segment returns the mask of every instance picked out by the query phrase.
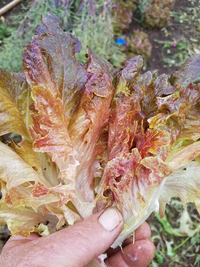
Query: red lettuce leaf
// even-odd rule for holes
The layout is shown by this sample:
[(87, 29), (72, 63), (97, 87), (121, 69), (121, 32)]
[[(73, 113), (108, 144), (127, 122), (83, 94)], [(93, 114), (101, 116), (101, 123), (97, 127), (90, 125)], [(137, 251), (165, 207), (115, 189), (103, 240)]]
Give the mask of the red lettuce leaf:
[(182, 85), (185, 89), (191, 83), (199, 83), (200, 81), (199, 71), (200, 69), (200, 62), (199, 55), (194, 55), (189, 58), (180, 69), (171, 75), (170, 80), (171, 84), (174, 85), (177, 83)]
[[(164, 74), (155, 79), (150, 71), (140, 74), (143, 62), (140, 55), (126, 62), (123, 70), (115, 70), (107, 60), (95, 55), (88, 46), (88, 62), (83, 66), (77, 61), (75, 55), (81, 48), (80, 41), (72, 35), (62, 31), (59, 20), (53, 15), (42, 16), (42, 22), (37, 28), (31, 43), (24, 49), (23, 56), (24, 74), (10, 74), (2, 70), (0, 72), (0, 135), (15, 132), (22, 136), (22, 141), (16, 144), (11, 140), (11, 148), (0, 142), (0, 181), (2, 197), (0, 201), (0, 212), (1, 224), (7, 223), (12, 234), (20, 234), (27, 237), (33, 230), (45, 235), (61, 228), (63, 224), (71, 225), (106, 207), (115, 206), (121, 211), (124, 219), (124, 228), (112, 247), (117, 246), (148, 218), (152, 211), (159, 211), (163, 216), (166, 203), (174, 196), (180, 197), (183, 203), (193, 201), (200, 211), (199, 163), (200, 143), (196, 141), (200, 138), (200, 88), (198, 84), (199, 71), (198, 63), (200, 56), (193, 57), (191, 61), (187, 61), (185, 66), (170, 79)], [(43, 224), (49, 215), (51, 221), (50, 227)], [(23, 214), (23, 224), (19, 223)], [(41, 223), (41, 227), (36, 226)]]

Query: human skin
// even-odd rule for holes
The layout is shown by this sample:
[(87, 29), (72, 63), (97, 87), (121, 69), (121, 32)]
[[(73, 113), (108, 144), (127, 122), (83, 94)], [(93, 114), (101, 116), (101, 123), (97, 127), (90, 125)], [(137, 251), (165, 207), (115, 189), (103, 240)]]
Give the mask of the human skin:
[(8, 241), (4, 247), (0, 257), (0, 266), (9, 267), (82, 267), (88, 264), (93, 258), (97, 257), (101, 254), (106, 252), (108, 256), (105, 262), (107, 267), (147, 267), (153, 258), (155, 250), (153, 243), (149, 239), (151, 235), (150, 228), (146, 222), (135, 231), (135, 240), (134, 245), (130, 237), (123, 243), (123, 249), (118, 248), (114, 250), (110, 248), (110, 247), (121, 231), (123, 226), (123, 220), (119, 211), (114, 208), (110, 208), (105, 211), (102, 211), (81, 222), (45, 237), (40, 237), (34, 233), (31, 234), (29, 240), (20, 236), (12, 236)]

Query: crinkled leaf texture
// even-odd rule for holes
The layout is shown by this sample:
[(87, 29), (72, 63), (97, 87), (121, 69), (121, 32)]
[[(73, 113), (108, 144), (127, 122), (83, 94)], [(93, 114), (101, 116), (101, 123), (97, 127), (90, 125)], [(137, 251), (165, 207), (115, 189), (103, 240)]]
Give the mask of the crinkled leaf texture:
[[(1, 190), (0, 211), (0, 221), (2, 225), (7, 223), (12, 235), (18, 234), (28, 237), (31, 232), (36, 231), (44, 235), (60, 229), (65, 225), (71, 225), (109, 206), (116, 206), (122, 213), (124, 220), (124, 229), (112, 246), (116, 247), (147, 219), (153, 211), (159, 211), (163, 217), (166, 203), (174, 196), (180, 197), (184, 205), (188, 202), (194, 202), (200, 212), (200, 165), (199, 161), (200, 147), (200, 89), (197, 78), (200, 74), (200, 56), (193, 57), (180, 71), (175, 73), (170, 79), (164, 74), (155, 79), (150, 71), (140, 75), (143, 61), (140, 55), (126, 62), (123, 70), (114, 69), (106, 60), (98, 56), (88, 47), (88, 62), (83, 66), (77, 61), (75, 54), (81, 50), (80, 41), (69, 33), (63, 32), (56, 16), (49, 14), (42, 17), (42, 22), (37, 28), (31, 43), (23, 51), (23, 73), (9, 73), (0, 69), (0, 186)], [(3, 143), (3, 136), (11, 132), (22, 135), (22, 140), (16, 144), (12, 139), (10, 148)], [(93, 260), (98, 267), (99, 261)], [(195, 72), (195, 79), (190, 77)]]

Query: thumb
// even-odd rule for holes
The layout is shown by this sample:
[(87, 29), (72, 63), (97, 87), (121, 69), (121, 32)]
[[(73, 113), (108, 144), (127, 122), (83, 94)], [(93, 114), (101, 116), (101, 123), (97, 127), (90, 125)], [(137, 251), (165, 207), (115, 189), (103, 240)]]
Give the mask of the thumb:
[[(46, 243), (50, 245), (52, 239), (53, 241), (55, 250), (55, 240), (59, 247), (59, 253), (54, 253), (60, 256), (59, 262), (61, 266), (79, 267), (87, 264), (94, 258), (105, 252), (109, 248), (120, 233), (123, 225), (123, 221), (121, 213), (115, 208), (110, 208), (104, 211), (102, 211), (93, 215), (87, 219), (81, 222), (69, 227), (49, 236), (50, 239), (48, 243)], [(60, 252), (62, 246), (62, 254)]]

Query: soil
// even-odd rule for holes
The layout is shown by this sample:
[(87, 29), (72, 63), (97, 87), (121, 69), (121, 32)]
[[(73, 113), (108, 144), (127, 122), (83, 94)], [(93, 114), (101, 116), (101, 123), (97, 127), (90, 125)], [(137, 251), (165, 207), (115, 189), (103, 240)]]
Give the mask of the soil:
[[(200, 43), (200, 31), (198, 31), (199, 21), (194, 19), (182, 21), (177, 19), (177, 17), (172, 17), (170, 24), (167, 26), (165, 31), (158, 29), (145, 29), (138, 23), (134, 19), (126, 33), (131, 33), (135, 30), (139, 29), (147, 33), (152, 46), (152, 54), (148, 61), (146, 69), (151, 71), (158, 70), (159, 75), (163, 73), (170, 75), (179, 68), (178, 64), (170, 66), (162, 60), (165, 58), (173, 58), (173, 54), (182, 53), (177, 47), (170, 47), (170, 55), (168, 49), (163, 48), (165, 41), (183, 40), (187, 47), (192, 47), (191, 38), (192, 38), (198, 41), (193, 44)], [(165, 252), (163, 247), (166, 242), (173, 241), (173, 247), (179, 245), (183, 240), (183, 238), (173, 236), (166, 232), (156, 218), (153, 213), (148, 220), (152, 230), (152, 235), (158, 235), (159, 239), (154, 241), (158, 251), (163, 258), (163, 262), (159, 262), (158, 258), (154, 259), (156, 266), (162, 267), (171, 266), (175, 267), (184, 266), (190, 267), (195, 266), (200, 266), (200, 258), (197, 262), (197, 256), (200, 252), (200, 237), (195, 246), (191, 247), (190, 242), (186, 242), (184, 246), (176, 250), (179, 257), (179, 262), (177, 262), (175, 258), (174, 260)], [(173, 11), (186, 14), (190, 18), (191, 15), (189, 9), (195, 7), (199, 13), (198, 1), (194, 1), (193, 5), (191, 1), (185, 0), (176, 0)], [(168, 207), (168, 220), (173, 227), (177, 227), (177, 220), (181, 215), (172, 207)], [(19, 3), (18, 5), (13, 8), (5, 14), (3, 15), (11, 27), (12, 25), (12, 16), (24, 11)], [(2, 245), (1, 244), (6, 241), (8, 236), (5, 228), (0, 235), (0, 250)], [(198, 216), (198, 214), (193, 204), (189, 208), (189, 213)], [(0, 8), (12, 1), (10, 0), (6, 0), (4, 1), (0, 1)], [(27, 6), (30, 1), (23, 1), (23, 5)], [(198, 219), (194, 219), (194, 221), (199, 223)], [(161, 41), (163, 43), (159, 43), (157, 40)]]
[[(175, 12), (181, 13), (185, 15), (185, 20), (190, 19), (187, 21), (179, 22), (182, 20), (177, 21), (178, 18), (172, 17), (170, 22), (165, 31), (157, 28), (151, 29), (145, 29), (142, 25), (138, 23), (133, 19), (128, 31), (124, 33), (132, 34), (134, 30), (140, 30), (145, 32), (148, 36), (149, 40), (152, 45), (152, 51), (151, 56), (148, 61), (146, 69), (150, 71), (158, 70), (159, 75), (163, 73), (169, 74), (169, 75), (180, 68), (179, 66), (174, 66), (170, 67), (165, 63), (163, 61), (164, 58), (171, 57), (171, 59), (175, 53), (181, 52), (175, 47), (171, 48), (171, 55), (167, 54), (167, 49), (163, 48), (165, 41), (184, 40), (187, 46), (192, 45), (190, 40), (192, 37), (197, 40), (198, 44), (200, 41), (200, 31), (197, 29), (200, 23), (196, 18), (191, 21), (190, 16), (192, 17), (190, 8), (195, 8), (199, 16), (199, 1), (194, 1), (194, 4), (187, 0), (176, 0), (173, 10)], [(157, 42), (161, 40), (162, 44)]]
[[(19, 12), (23, 12), (23, 10), (22, 5), (27, 6), (30, 1), (26, 0), (23, 0), (25, 1), (21, 1), (23, 2), (18, 4), (17, 5), (2, 15), (6, 20), (9, 24), (11, 26), (15, 26), (13, 25), (12, 24), (12, 17), (13, 15), (17, 15)], [(7, 4), (11, 3), (11, 0), (1, 0), (0, 3), (0, 9), (6, 6)]]
[[(193, 238), (189, 238), (185, 232), (185, 236), (181, 237), (176, 236), (173, 234), (168, 232), (163, 226), (156, 218), (154, 212), (148, 219), (147, 221), (151, 228), (153, 241), (157, 251), (162, 258), (162, 262), (160, 259), (160, 256), (154, 257), (154, 261), (157, 265), (154, 266), (163, 267), (189, 267), (200, 266), (200, 256), (199, 258), (200, 250), (200, 237), (198, 232)], [(183, 208), (179, 211), (171, 205), (166, 205), (166, 215), (168, 223), (172, 226), (173, 229), (177, 229), (180, 225), (179, 220), (183, 211)], [(194, 205), (190, 204), (187, 208), (189, 214), (190, 214), (192, 221), (196, 227), (199, 226), (199, 215)], [(174, 251), (173, 252), (173, 248), (177, 247), (181, 246)], [(183, 242), (188, 239), (185, 243)], [(148, 266), (153, 267), (153, 265)]]
[[(148, 61), (145, 70), (153, 71), (157, 69), (157, 75), (164, 73), (170, 75), (175, 71), (179, 69), (183, 62), (177, 62), (174, 64), (170, 64), (163, 61), (166, 60), (170, 61), (177, 53), (182, 53), (176, 47), (170, 48), (170, 55), (169, 53), (169, 49), (163, 48), (165, 41), (169, 41), (173, 42), (174, 40), (178, 42), (180, 40), (186, 44), (186, 50), (193, 45), (190, 40), (191, 38), (195, 39), (197, 43), (200, 43), (200, 30), (198, 27), (200, 24), (199, 18), (197, 20), (198, 14), (200, 18), (200, 9), (198, 0), (191, 1), (187, 0), (175, 0), (175, 4), (173, 10), (175, 12), (185, 14), (185, 21), (180, 22), (181, 18), (178, 22), (178, 14), (176, 18), (173, 15), (171, 19), (168, 26), (165, 27), (165, 30), (156, 28), (150, 29), (145, 29), (144, 25), (143, 25), (135, 20), (134, 17), (137, 19), (138, 14), (134, 14), (132, 22), (130, 25), (129, 29), (124, 32), (126, 34), (132, 34), (134, 30), (138, 30), (143, 31), (148, 35), (149, 40), (152, 45), (152, 51), (151, 56)], [(16, 26), (18, 25), (13, 25), (12, 16), (17, 14), (20, 12), (24, 12), (21, 5), (27, 6), (31, 1), (25, 0), (21, 2), (23, 3), (17, 5), (13, 8), (3, 15), (10, 26)], [(198, 13), (196, 18), (190, 19), (192, 11), (188, 10), (195, 7)], [(0, 9), (9, 3), (10, 3), (10, 0), (2, 0), (0, 3)], [(188, 17), (189, 21), (186, 21)], [(178, 58), (176, 61), (180, 61)], [(190, 53), (189, 51), (188, 57)]]

